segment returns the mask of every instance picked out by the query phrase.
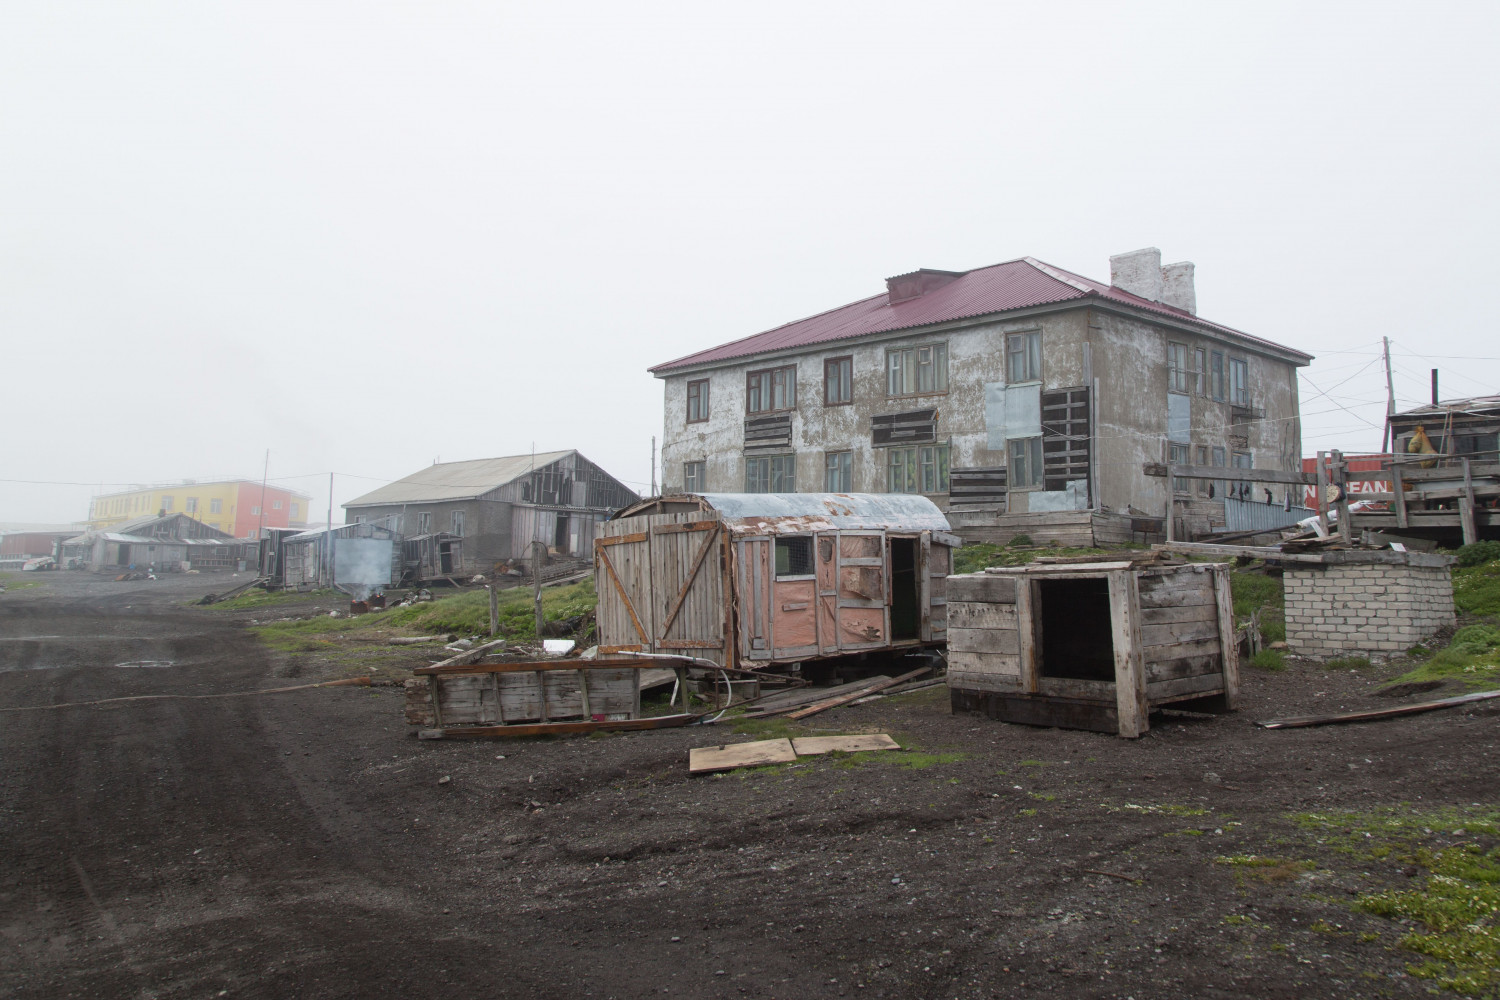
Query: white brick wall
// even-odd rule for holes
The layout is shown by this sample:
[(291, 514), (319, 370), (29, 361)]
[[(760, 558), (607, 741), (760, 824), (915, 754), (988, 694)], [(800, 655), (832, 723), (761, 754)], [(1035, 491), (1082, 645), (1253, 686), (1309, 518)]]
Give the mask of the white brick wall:
[(1286, 638), (1291, 654), (1322, 659), (1357, 652), (1381, 658), (1405, 651), (1455, 619), (1449, 567), (1354, 563), (1326, 565), (1290, 564), (1284, 573), (1286, 624)]

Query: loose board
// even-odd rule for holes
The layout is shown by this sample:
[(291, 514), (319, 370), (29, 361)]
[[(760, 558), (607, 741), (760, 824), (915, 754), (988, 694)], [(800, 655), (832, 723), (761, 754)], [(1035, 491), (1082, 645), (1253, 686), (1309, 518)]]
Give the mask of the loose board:
[(798, 756), (815, 755), (833, 752), (852, 752), (876, 750), (901, 749), (899, 745), (887, 734), (803, 737), (791, 740), (793, 749)]
[(791, 762), (797, 758), (790, 739), (779, 739), (690, 749), (690, 773), (697, 774), (736, 769), (742, 767)]

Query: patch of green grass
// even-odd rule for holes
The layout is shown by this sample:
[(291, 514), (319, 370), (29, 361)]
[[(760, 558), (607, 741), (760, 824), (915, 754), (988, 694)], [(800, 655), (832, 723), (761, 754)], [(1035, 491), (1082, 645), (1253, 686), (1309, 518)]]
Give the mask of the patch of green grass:
[(1461, 546), (1455, 554), (1458, 567), (1466, 568), (1479, 566), (1500, 561), (1500, 541), (1492, 540), (1485, 540)]
[(1208, 808), (1175, 804), (1149, 804), (1143, 805), (1132, 803), (1127, 803), (1122, 806), (1115, 806), (1107, 804), (1102, 804), (1102, 808), (1112, 812), (1132, 812), (1144, 815), (1166, 815), (1178, 817), (1194, 817), (1207, 815), (1210, 811)]
[(1282, 671), (1286, 669), (1283, 650), (1263, 649), (1254, 654), (1249, 661), (1250, 666), (1259, 669), (1269, 671)]
[(934, 766), (954, 763), (967, 759), (968, 755), (961, 752), (941, 752), (933, 753), (917, 751), (913, 751), (909, 751), (898, 755), (882, 755), (882, 757), (902, 767), (909, 769), (926, 769)]
[[(272, 607), (289, 603), (304, 601), (310, 598), (330, 597), (341, 603), (347, 599), (346, 595), (328, 588), (304, 592), (292, 590), (266, 591), (255, 587), (238, 596), (212, 605), (215, 609), (238, 610)], [(198, 603), (196, 599), (187, 603), (194, 604)]]
[(1019, 815), (1023, 816), (1032, 817), (1036, 816), (1039, 811), (1035, 808), (1025, 808), (1018, 810)]
[(1262, 639), (1265, 643), (1285, 641), (1284, 604), (1284, 589), (1282, 579), (1251, 571), (1235, 571), (1230, 574), (1234, 613), (1237, 621), (1248, 617), (1259, 609)]
[(1399, 944), (1432, 960), (1408, 969), (1413, 975), (1434, 980), (1441, 987), (1468, 995), (1494, 995), (1500, 988), (1500, 927), (1495, 918), (1500, 912), (1500, 847), (1484, 848), (1475, 843), (1465, 843), (1434, 851), (1419, 847), (1414, 861), (1431, 874), (1421, 888), (1363, 895), (1354, 903), (1358, 909), (1378, 916), (1420, 923), (1423, 928), (1404, 935)]
[[(313, 651), (333, 648), (337, 634), (376, 628), (407, 628), (426, 633), (451, 633), (486, 636), (488, 632), (488, 593), (482, 590), (465, 592), (437, 600), (358, 616), (333, 617), (320, 613), (307, 620), (265, 623), (252, 628), (270, 647), (285, 651)], [(536, 639), (531, 591), (520, 588), (500, 592), (500, 637), (515, 641), (528, 641)], [(565, 587), (543, 589), (543, 613), (546, 621), (561, 621), (591, 612), (597, 603), (593, 582), (589, 580)], [(218, 606), (233, 606), (230, 601)]]
[(1452, 576), (1455, 607), (1461, 612), (1474, 615), (1500, 615), (1500, 560), (1469, 567), (1455, 567)]
[(1500, 809), (1477, 807), (1451, 807), (1417, 810), (1406, 803), (1367, 811), (1340, 811), (1295, 813), (1287, 817), (1297, 826), (1337, 850), (1363, 857), (1384, 857), (1395, 851), (1408, 852), (1435, 831), (1452, 835), (1475, 835), (1500, 840)]
[(1477, 624), (1460, 629), (1446, 647), (1434, 653), (1409, 672), (1392, 680), (1390, 684), (1454, 679), (1474, 688), (1488, 688), (1500, 683), (1500, 628), (1486, 624)]
[(793, 738), (808, 735), (807, 729), (799, 723), (779, 717), (755, 719), (740, 718), (732, 720), (733, 732), (737, 734), (753, 735), (763, 739)]
[(1270, 883), (1290, 880), (1316, 867), (1313, 861), (1287, 858), (1252, 855), (1235, 855), (1216, 858), (1215, 863), (1232, 867), (1242, 877)]
[(38, 578), (44, 574), (36, 572), (29, 573), (9, 572), (0, 572), (0, 584), (8, 590), (17, 591), (41, 586), (44, 581)]
[[(953, 573), (977, 573), (990, 566), (1014, 566), (1028, 564), (1040, 556), (1052, 557), (1061, 556), (1102, 556), (1120, 549), (1108, 549), (1089, 547), (1052, 547), (1044, 549), (1019, 549), (1016, 544), (1029, 545), (1029, 540), (1021, 542), (1019, 538), (1004, 547), (988, 543), (967, 544), (953, 553)], [(1138, 546), (1123, 546), (1120, 548), (1133, 548)]]
[(1056, 794), (1042, 793), (1032, 791), (1027, 793), (1031, 798), (1041, 801), (1050, 802), (1056, 800)]

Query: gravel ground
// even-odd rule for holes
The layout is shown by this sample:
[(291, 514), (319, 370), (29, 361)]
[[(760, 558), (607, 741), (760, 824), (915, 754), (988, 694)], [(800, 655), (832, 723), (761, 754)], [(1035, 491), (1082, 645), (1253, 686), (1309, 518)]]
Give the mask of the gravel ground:
[[(0, 593), (0, 995), (35, 997), (372, 997), (471, 993), (524, 997), (1001, 997), (1428, 996), (1430, 983), (1407, 974), (1414, 956), (1396, 945), (1405, 928), (1352, 909), (1354, 894), (1413, 886), (1416, 869), (1339, 850), (1292, 821), (1294, 813), (1414, 808), (1496, 809), (1497, 711), (1484, 705), (1366, 725), (1266, 732), (1253, 719), (1390, 705), (1370, 692), (1397, 667), (1338, 672), (1303, 664), (1275, 674), (1245, 671), (1241, 712), (1216, 719), (1158, 716), (1140, 741), (950, 715), (941, 687), (824, 713), (795, 728), (806, 733), (890, 732), (907, 751), (804, 759), (795, 764), (690, 779), (689, 748), (757, 738), (725, 726), (523, 742), (421, 742), (404, 725), (400, 688), (335, 688), (239, 698), (159, 698), (60, 708), (29, 708), (137, 695), (201, 696), (350, 673), (349, 661), (270, 652), (244, 627), (250, 615), (185, 603), (226, 583), (210, 576), (121, 584), (77, 573), (50, 573), (42, 586)], [(1287, 865), (1260, 870), (1224, 863), (1247, 855), (1285, 857)]]

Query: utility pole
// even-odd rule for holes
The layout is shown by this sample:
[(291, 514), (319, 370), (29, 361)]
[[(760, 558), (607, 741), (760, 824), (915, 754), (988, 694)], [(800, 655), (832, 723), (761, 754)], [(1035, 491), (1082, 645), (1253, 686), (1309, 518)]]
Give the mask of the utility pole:
[[(330, 471), (330, 480), (326, 528), (324, 537), (327, 544), (331, 546), (332, 518), (334, 479), (334, 473)], [(332, 587), (331, 560), (325, 557), (322, 561), (328, 575), (327, 584)]]
[(656, 459), (655, 442), (654, 434), (651, 438), (651, 478), (650, 495), (654, 497), (657, 493)]
[(1389, 346), (1389, 338), (1383, 336), (1383, 352), (1388, 394), (1388, 404), (1381, 449), (1382, 453), (1389, 451), (1393, 444), (1390, 440), (1392, 425), (1392, 418), (1396, 412), (1393, 385)]
[(257, 533), (257, 540), (262, 539), (264, 534), (265, 507), (269, 460), (269, 449), (266, 450), (262, 484), (260, 494), (259, 519)]

